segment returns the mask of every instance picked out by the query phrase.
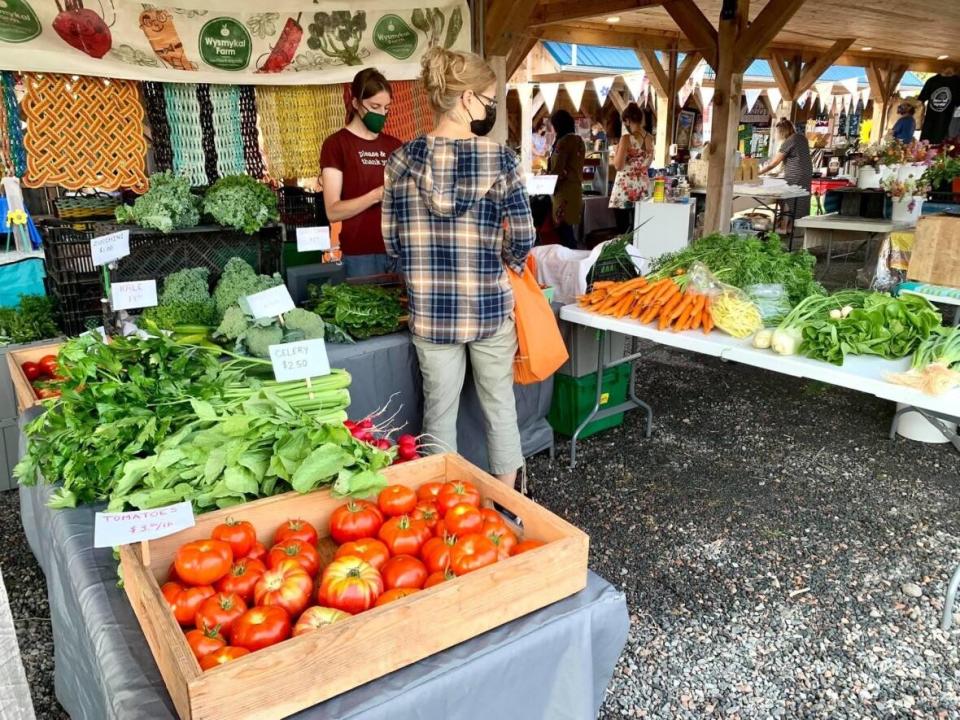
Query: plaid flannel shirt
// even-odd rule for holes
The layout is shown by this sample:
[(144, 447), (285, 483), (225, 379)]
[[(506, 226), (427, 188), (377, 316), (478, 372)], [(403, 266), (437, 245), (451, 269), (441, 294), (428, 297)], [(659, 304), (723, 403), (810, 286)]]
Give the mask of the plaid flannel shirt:
[(515, 304), (504, 264), (520, 272), (536, 237), (529, 202), (515, 153), (486, 138), (455, 140), (421, 136), (393, 152), (386, 166), (382, 211), (382, 229), (387, 254), (399, 259), (408, 289), (411, 332), (436, 344), (466, 343), (492, 336), (511, 315)]

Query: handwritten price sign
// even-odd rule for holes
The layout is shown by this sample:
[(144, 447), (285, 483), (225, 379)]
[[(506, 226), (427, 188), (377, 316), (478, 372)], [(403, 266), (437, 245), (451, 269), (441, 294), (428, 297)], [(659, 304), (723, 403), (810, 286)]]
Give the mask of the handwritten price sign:
[(95, 513), (94, 547), (110, 547), (160, 538), (194, 526), (195, 520), (191, 504), (187, 502), (147, 510), (115, 513)]
[(91, 239), (90, 244), (92, 261), (94, 266), (102, 266), (130, 255), (129, 242), (129, 230), (124, 230)]
[(276, 381), (281, 382), (300, 380), (327, 375), (331, 372), (324, 339), (314, 339), (270, 346), (269, 350)]
[(298, 252), (327, 251), (331, 249), (331, 244), (330, 231), (329, 227), (300, 227), (296, 228), (296, 234), (297, 248)]
[(528, 194), (532, 196), (545, 195), (552, 195), (555, 189), (558, 178), (558, 175), (527, 175), (526, 185)]
[(111, 303), (113, 311), (153, 307), (158, 304), (157, 295), (157, 288), (155, 279), (146, 281), (116, 282), (111, 285)]
[(295, 305), (285, 284), (254, 294), (245, 297), (249, 306), (251, 314), (257, 319), (272, 317), (276, 317), (295, 308)]

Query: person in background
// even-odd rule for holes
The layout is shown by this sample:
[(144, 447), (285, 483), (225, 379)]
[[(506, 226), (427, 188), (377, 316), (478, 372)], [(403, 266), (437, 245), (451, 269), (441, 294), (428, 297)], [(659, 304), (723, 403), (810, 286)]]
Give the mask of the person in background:
[(532, 168), (534, 172), (541, 172), (546, 170), (548, 166), (550, 152), (554, 138), (554, 134), (548, 117), (543, 117), (533, 132), (532, 141)]
[(593, 152), (599, 152), (605, 149), (607, 142), (607, 135), (601, 122), (594, 122), (591, 127), (591, 136), (593, 143)]
[(523, 460), (514, 394), (513, 364), (518, 345), (513, 315), (514, 299), (506, 267), (521, 273), (536, 236), (519, 160), (513, 152), (485, 137), (493, 127), (497, 112), (496, 74), (484, 60), (475, 54), (432, 48), (422, 58), (422, 79), (430, 104), (439, 118), (435, 130), (402, 146), (388, 159), (383, 200), (383, 234), (388, 254), (398, 260), (409, 294), (410, 327), (423, 378), (424, 406), (424, 433), (456, 452), (458, 411), (468, 353), (484, 419), (491, 472), (512, 488)]
[(904, 102), (899, 104), (897, 110), (899, 116), (891, 131), (892, 138), (906, 144), (913, 141), (916, 128), (916, 121), (914, 116), (916, 109), (912, 104)]
[(355, 75), (351, 85), (351, 98), (348, 121), (345, 127), (325, 140), (321, 150), (322, 179), (324, 203), (329, 222), (343, 222), (339, 240), (347, 277), (382, 274), (390, 270), (381, 232), (381, 200), (383, 193), (383, 174), (387, 158), (402, 144), (399, 140), (383, 132), (392, 98), (392, 89), (385, 77), (374, 68), (368, 68)]
[[(804, 189), (809, 193), (811, 189), (813, 173), (810, 146), (806, 137), (796, 131), (794, 124), (787, 118), (782, 118), (777, 122), (775, 130), (781, 142), (776, 154), (767, 165), (760, 169), (760, 174), (766, 174), (783, 164), (783, 176), (787, 183)], [(781, 220), (788, 219), (781, 227), (777, 228), (778, 232), (784, 231), (792, 237), (795, 219), (801, 215), (800, 198), (780, 201)], [(802, 198), (805, 202), (809, 207), (809, 198)]]
[(583, 141), (575, 131), (575, 122), (570, 113), (564, 110), (557, 110), (552, 114), (551, 123), (557, 135), (550, 160), (548, 173), (557, 175), (557, 181), (553, 196), (553, 219), (561, 244), (572, 249), (576, 247), (576, 229), (580, 223), (582, 208), (582, 179), (585, 156), (585, 146)]
[(649, 195), (649, 181), (648, 170), (654, 154), (654, 139), (652, 134), (646, 130), (645, 115), (636, 103), (630, 102), (622, 113), (623, 133), (618, 144), (613, 163), (617, 172), (610, 198), (609, 207), (614, 210), (618, 232), (624, 234), (633, 228), (635, 204)]

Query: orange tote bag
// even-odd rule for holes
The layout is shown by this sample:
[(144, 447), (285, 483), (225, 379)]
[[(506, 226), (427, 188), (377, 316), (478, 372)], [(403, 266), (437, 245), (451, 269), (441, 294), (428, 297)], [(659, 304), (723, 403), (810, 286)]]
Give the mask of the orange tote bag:
[(533, 257), (528, 255), (525, 271), (522, 276), (511, 269), (507, 269), (515, 300), (515, 322), (518, 339), (518, 351), (514, 361), (514, 374), (515, 382), (522, 385), (542, 382), (555, 373), (567, 360), (569, 356), (553, 312), (536, 279), (536, 265)]

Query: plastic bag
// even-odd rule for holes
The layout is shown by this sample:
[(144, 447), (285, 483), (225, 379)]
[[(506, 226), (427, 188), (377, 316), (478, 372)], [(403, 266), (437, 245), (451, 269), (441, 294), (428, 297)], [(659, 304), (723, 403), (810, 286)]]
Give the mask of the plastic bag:
[(744, 338), (763, 328), (763, 319), (757, 306), (743, 290), (720, 282), (702, 262), (694, 262), (688, 272), (688, 287), (699, 293), (707, 295), (710, 299), (709, 309), (714, 325), (725, 332), (737, 338)]
[(765, 327), (777, 326), (792, 308), (786, 289), (782, 284), (754, 284), (742, 289), (758, 309)]

